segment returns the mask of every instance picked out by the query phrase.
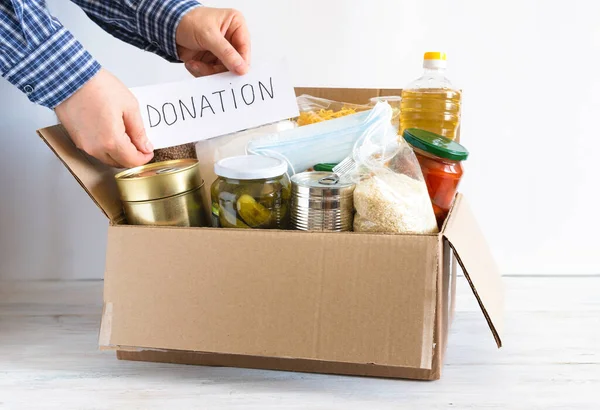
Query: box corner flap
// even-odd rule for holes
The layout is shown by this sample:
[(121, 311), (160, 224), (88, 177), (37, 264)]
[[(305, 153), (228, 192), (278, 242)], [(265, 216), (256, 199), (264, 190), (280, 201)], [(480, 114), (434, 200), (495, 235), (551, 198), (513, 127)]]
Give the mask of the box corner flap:
[(114, 177), (116, 170), (87, 155), (77, 148), (62, 125), (59, 124), (37, 130), (37, 134), (48, 146), (63, 164), (89, 196), (109, 220), (117, 220), (122, 213), (122, 209)]
[(502, 346), (502, 337), (504, 321), (504, 289), (500, 274), (489, 247), (465, 197), (458, 193), (451, 212), (442, 231), (443, 236), (448, 242), (471, 288), (499, 348)]

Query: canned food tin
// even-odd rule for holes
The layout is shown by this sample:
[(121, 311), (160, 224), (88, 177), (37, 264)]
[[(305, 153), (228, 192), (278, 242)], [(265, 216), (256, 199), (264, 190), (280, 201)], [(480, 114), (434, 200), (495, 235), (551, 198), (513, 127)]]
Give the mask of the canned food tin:
[(292, 229), (311, 231), (352, 231), (353, 217), (353, 193), (355, 185), (352, 183), (340, 181), (337, 175), (327, 172), (305, 172), (292, 176), (291, 215), (291, 225)]
[(115, 176), (128, 223), (138, 225), (179, 226), (205, 226), (205, 213), (202, 207), (202, 196), (201, 189), (203, 182), (199, 174), (198, 161), (190, 159), (172, 160), (149, 164), (124, 171)]

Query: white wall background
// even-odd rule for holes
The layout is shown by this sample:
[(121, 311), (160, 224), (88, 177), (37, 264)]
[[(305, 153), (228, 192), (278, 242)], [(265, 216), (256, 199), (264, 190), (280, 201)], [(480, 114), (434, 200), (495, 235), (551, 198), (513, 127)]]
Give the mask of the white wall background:
[[(253, 61), (285, 55), (288, 59), (296, 86), (401, 87), (419, 75), (422, 53), (427, 50), (445, 50), (449, 56), (449, 77), (464, 90), (462, 138), (472, 153), (462, 189), (468, 196), (493, 249), (503, 274), (600, 274), (600, 249), (598, 207), (600, 184), (596, 170), (600, 104), (600, 76), (596, 73), (600, 62), (600, 1), (507, 0), (494, 2), (472, 0), (436, 1), (380, 0), (291, 0), (214, 0), (208, 5), (239, 8), (246, 15), (253, 37)], [(99, 278), (103, 275), (106, 232), (105, 219), (33, 131), (56, 121), (51, 111), (33, 105), (7, 82), (0, 80), (0, 142), (3, 152), (0, 163), (0, 278), (24, 279)], [(169, 64), (152, 55), (137, 50), (106, 35), (69, 2), (52, 0), (49, 7), (107, 69), (116, 74), (128, 87), (188, 78), (182, 66)]]

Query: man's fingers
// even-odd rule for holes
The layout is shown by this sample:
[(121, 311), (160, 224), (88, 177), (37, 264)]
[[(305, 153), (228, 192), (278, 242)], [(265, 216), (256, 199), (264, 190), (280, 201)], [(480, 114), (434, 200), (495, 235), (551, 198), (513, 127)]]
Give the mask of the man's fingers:
[(207, 51), (203, 51), (193, 58), (193, 60), (199, 61), (208, 64), (215, 64), (218, 60), (218, 58), (211, 52)]
[(75, 145), (78, 149), (97, 159), (103, 163), (112, 167), (121, 168), (120, 164), (114, 161), (104, 150), (101, 146), (91, 146), (83, 139), (79, 133), (67, 129), (67, 131), (71, 136), (71, 138)]
[(123, 117), (126, 132), (134, 146), (141, 152), (145, 154), (153, 154), (154, 149), (146, 134), (143, 122), (138, 107), (136, 107), (124, 112)]
[(188, 61), (185, 65), (186, 69), (193, 75), (196, 77), (201, 77), (224, 72), (228, 71), (224, 65), (220, 64), (212, 65), (214, 64), (207, 64), (203, 62), (197, 61)]
[(122, 168), (122, 166), (112, 159), (109, 154), (103, 154), (105, 155), (101, 155), (99, 159), (105, 164), (115, 168)]
[(112, 159), (123, 167), (130, 168), (145, 164), (151, 160), (153, 156), (153, 153), (147, 154), (139, 151), (130, 140), (128, 135), (125, 134), (117, 138), (107, 151), (107, 153)]
[(201, 77), (210, 75), (214, 74), (213, 67), (199, 61), (189, 61), (184, 64), (186, 68), (194, 77)]
[(226, 34), (227, 37), (231, 39), (231, 43), (233, 47), (237, 50), (240, 55), (244, 60), (248, 66), (251, 64), (251, 45), (250, 34), (246, 25), (245, 24), (241, 24)]
[(228, 70), (238, 74), (245, 74), (248, 70), (248, 65), (244, 59), (231, 43), (227, 40), (221, 32), (215, 30), (208, 33), (204, 42), (204, 46), (218, 58)]

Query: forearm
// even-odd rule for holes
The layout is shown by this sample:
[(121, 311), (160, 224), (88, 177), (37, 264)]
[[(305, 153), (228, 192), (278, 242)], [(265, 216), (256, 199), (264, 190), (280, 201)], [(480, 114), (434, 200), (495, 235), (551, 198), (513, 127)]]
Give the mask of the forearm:
[(62, 24), (48, 13), (44, 2), (27, 0), (21, 1), (0, 0), (0, 38), (4, 39), (0, 47), (0, 74), (27, 95), (32, 102), (48, 107), (53, 108), (69, 97), (100, 70), (100, 66), (93, 58)]
[(82, 8), (93, 21), (110, 34), (119, 39), (144, 50), (152, 52), (170, 61), (179, 61), (175, 37), (177, 26), (185, 14), (194, 8), (201, 5), (195, 0), (139, 0), (135, 1), (113, 0), (108, 0), (100, 2), (89, 0), (70, 0)]

